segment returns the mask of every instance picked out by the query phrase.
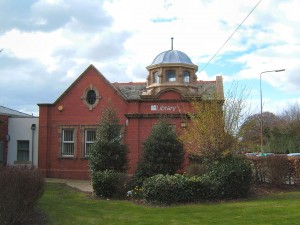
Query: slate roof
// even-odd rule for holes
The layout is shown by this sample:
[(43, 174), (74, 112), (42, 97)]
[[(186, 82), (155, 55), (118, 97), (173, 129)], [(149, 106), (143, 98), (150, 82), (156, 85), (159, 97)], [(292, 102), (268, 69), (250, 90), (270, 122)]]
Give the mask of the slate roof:
[(146, 91), (146, 83), (137, 83), (132, 82), (128, 83), (112, 83), (112, 84), (116, 89), (120, 91), (120, 93), (124, 96), (126, 100), (137, 100), (141, 99), (140, 96), (143, 92), (144, 91)]
[[(113, 86), (124, 96), (126, 100), (139, 100), (141, 99), (140, 95), (145, 91), (146, 91), (146, 83), (140, 83), (131, 82), (127, 83), (112, 83)], [(215, 96), (212, 95), (216, 92), (216, 82), (214, 81), (198, 81), (196, 85), (198, 86), (198, 92), (202, 97), (202, 99), (209, 100), (207, 99), (211, 99)]]
[(0, 115), (5, 115), (15, 117), (32, 117), (31, 115), (17, 111), (6, 107), (0, 105)]

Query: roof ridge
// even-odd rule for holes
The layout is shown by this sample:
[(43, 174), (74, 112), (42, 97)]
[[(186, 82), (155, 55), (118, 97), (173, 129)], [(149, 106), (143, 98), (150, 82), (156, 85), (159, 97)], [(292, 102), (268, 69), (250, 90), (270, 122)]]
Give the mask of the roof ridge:
[[(18, 110), (13, 109), (0, 105), (0, 114), (1, 114), (3, 110), (3, 114), (8, 115), (23, 116), (28, 116), (28, 117), (32, 116), (32, 115), (18, 111)], [(8, 112), (5, 112), (6, 111)]]

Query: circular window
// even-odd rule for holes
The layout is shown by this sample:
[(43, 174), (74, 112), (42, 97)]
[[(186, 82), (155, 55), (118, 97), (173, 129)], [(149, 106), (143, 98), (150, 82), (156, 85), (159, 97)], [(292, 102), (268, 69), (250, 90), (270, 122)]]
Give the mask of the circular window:
[(96, 101), (96, 92), (94, 90), (89, 90), (88, 93), (87, 91), (86, 100), (89, 105), (93, 105)]

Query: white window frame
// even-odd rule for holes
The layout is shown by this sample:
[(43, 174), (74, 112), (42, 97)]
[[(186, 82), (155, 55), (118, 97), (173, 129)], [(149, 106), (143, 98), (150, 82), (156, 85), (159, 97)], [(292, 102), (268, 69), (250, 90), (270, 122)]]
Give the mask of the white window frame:
[[(61, 153), (62, 157), (74, 157), (75, 151), (75, 135), (74, 131), (76, 130), (68, 128), (63, 128), (62, 131), (62, 140)], [(64, 153), (65, 148), (65, 144), (74, 144), (73, 145), (73, 150), (72, 154), (64, 154), (65, 152)], [(65, 140), (65, 131), (72, 131), (72, 140)], [(72, 146), (72, 145), (69, 145), (71, 146)]]
[[(84, 153), (85, 157), (88, 157), (89, 155), (88, 151), (87, 153), (88, 149), (88, 145), (93, 144), (95, 142), (96, 138), (96, 129), (85, 129), (84, 132)], [(88, 132), (95, 132), (94, 140), (88, 140)]]

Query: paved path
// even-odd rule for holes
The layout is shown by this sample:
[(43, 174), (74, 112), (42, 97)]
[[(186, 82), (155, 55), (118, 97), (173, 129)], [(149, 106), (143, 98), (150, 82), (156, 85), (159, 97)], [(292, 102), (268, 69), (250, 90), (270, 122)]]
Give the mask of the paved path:
[(93, 192), (93, 187), (92, 189), (91, 181), (89, 180), (81, 180), (65, 179), (49, 178), (45, 178), (46, 182), (59, 183), (63, 183), (67, 184), (67, 185), (78, 189), (84, 192)]

